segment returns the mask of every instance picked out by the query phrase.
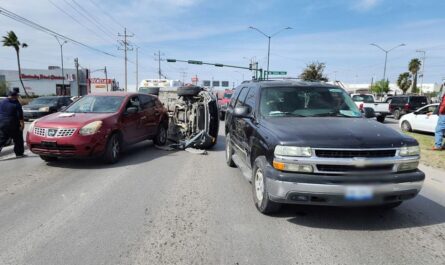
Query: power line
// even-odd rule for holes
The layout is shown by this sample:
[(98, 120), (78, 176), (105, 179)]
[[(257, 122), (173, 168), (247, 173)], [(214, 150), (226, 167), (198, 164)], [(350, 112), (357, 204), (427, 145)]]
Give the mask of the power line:
[(112, 32), (114, 31), (109, 29), (101, 23), (100, 22), (98, 19), (99, 18), (94, 17), (89, 11), (84, 8), (74, 0), (71, 1), (80, 8), (83, 12), (89, 16), (90, 20), (94, 22), (97, 26), (98, 24), (98, 28), (101, 28), (105, 30), (104, 32), (103, 30), (104, 34), (106, 30), (111, 36), (115, 36), (115, 32)]
[(68, 13), (60, 7), (50, 0), (48, 0), (52, 5), (69, 17), (78, 24), (85, 28), (95, 36), (96, 36), (105, 41), (105, 42), (109, 42), (109, 40), (107, 40), (98, 34), (93, 30), (82, 23), (77, 19), (70, 14)]
[(93, 0), (89, 0), (89, 2), (96, 6), (99, 10), (100, 10), (112, 21), (117, 25), (123, 29), (124, 28), (126, 27), (124, 26), (117, 21), (114, 17), (107, 12), (95, 2)]
[(120, 58), (120, 57), (111, 53), (102, 50), (91, 46), (84, 43), (76, 40), (72, 38), (59, 33), (25, 18), (20, 16), (2, 7), (0, 7), (0, 14), (10, 18), (16, 21), (43, 32), (50, 35), (60, 37), (60, 38), (71, 42), (89, 49), (115, 58)]
[(103, 36), (106, 36), (112, 40), (113, 42), (114, 40), (114, 38), (110, 36), (108, 32), (104, 31), (103, 29), (99, 27), (95, 24), (94, 20), (93, 20), (86, 15), (75, 6), (66, 0), (64, 0), (65, 3), (78, 14), (81, 16), (93, 26), (106, 35)]

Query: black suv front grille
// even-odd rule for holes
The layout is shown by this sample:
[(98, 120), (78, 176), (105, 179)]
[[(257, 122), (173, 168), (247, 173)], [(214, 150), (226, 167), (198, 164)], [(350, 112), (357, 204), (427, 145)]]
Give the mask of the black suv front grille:
[(392, 149), (388, 150), (315, 150), (315, 153), (317, 157), (333, 158), (343, 158), (364, 157), (368, 158), (385, 157), (394, 157), (396, 153), (396, 149)]
[(392, 171), (393, 166), (394, 165), (391, 164), (387, 165), (372, 165), (361, 167), (354, 166), (348, 165), (317, 165), (317, 169), (320, 171), (327, 172), (358, 172), (379, 171)]

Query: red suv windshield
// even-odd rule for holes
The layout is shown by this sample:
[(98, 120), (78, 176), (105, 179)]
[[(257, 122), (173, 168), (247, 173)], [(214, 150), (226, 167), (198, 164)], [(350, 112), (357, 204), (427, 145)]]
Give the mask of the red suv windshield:
[(112, 113), (117, 112), (124, 101), (125, 97), (121, 96), (86, 96), (73, 104), (67, 109), (63, 112), (80, 113)]

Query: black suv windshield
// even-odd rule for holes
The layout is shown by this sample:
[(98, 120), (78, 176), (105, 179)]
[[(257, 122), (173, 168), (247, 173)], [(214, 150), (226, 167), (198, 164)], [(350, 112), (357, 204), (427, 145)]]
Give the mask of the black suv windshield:
[(63, 112), (80, 113), (113, 113), (118, 111), (125, 97), (119, 96), (87, 96), (82, 98), (74, 103), (67, 109)]
[(261, 95), (260, 112), (262, 116), (269, 117), (280, 117), (287, 116), (308, 117), (361, 117), (362, 115), (358, 108), (346, 92), (340, 88), (330, 87), (272, 87), (262, 89)]

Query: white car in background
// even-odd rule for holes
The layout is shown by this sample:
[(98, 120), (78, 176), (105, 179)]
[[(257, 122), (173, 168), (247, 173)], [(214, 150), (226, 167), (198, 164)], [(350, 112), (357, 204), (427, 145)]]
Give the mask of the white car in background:
[[(431, 104), (423, 107), (419, 109), (414, 112), (407, 114), (401, 117), (399, 121), (399, 125), (402, 130), (410, 132), (413, 131), (418, 131), (434, 133), (437, 124), (438, 118), (439, 102), (435, 104)], [(429, 112), (432, 115), (428, 115)]]

